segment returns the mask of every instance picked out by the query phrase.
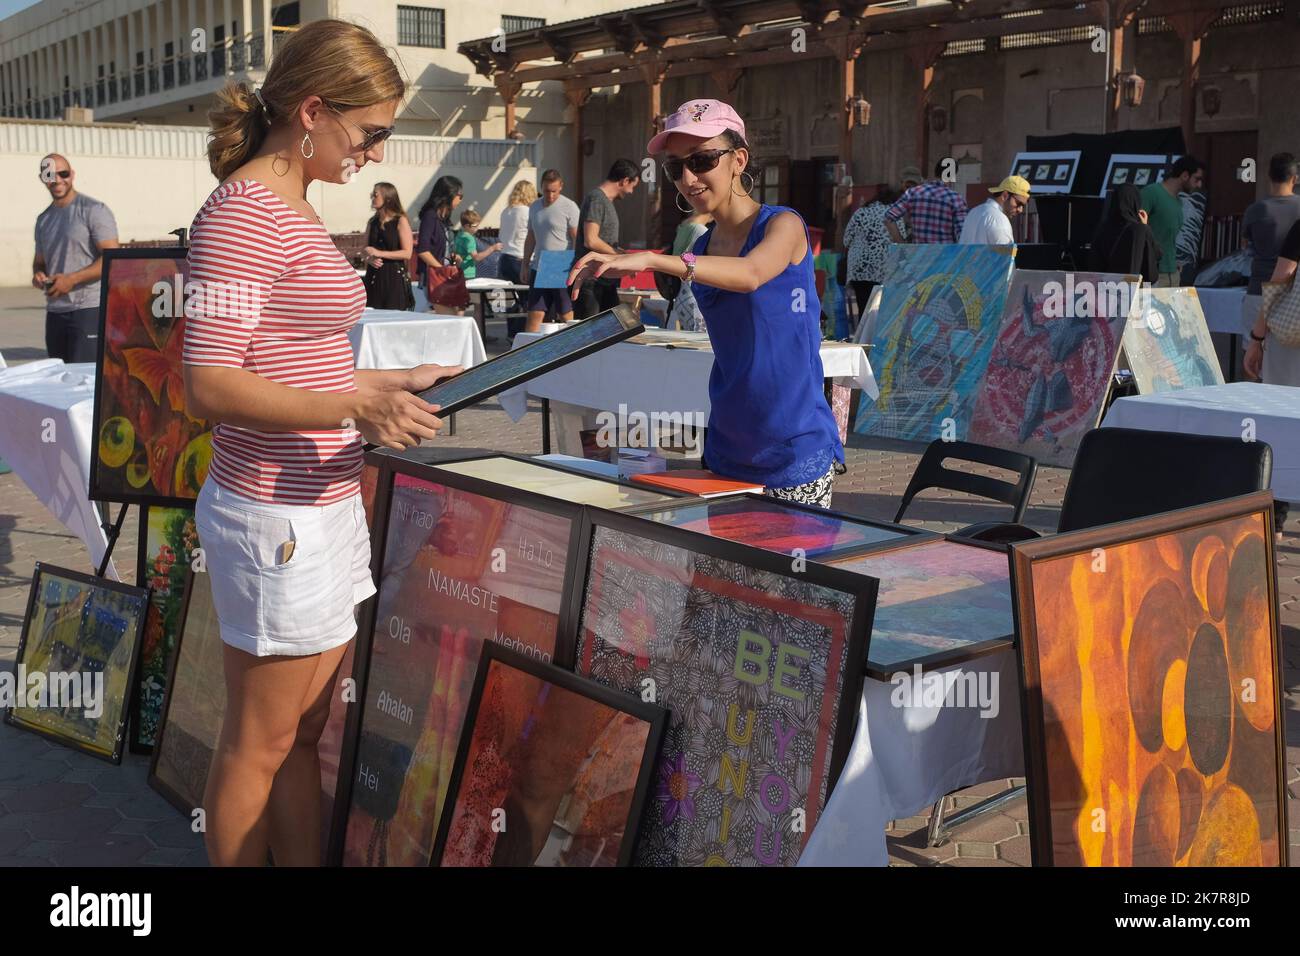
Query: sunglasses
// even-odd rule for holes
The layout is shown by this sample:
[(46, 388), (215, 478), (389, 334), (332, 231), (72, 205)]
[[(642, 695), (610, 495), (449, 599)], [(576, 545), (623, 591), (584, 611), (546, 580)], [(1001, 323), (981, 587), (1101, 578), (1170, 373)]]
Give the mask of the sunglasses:
[(685, 169), (689, 169), (694, 174), (699, 175), (710, 171), (716, 168), (722, 156), (735, 151), (735, 148), (702, 150), (683, 159), (669, 158), (662, 163), (665, 172), (672, 181), (679, 181)]
[[(70, 170), (62, 170), (60, 171), (53, 171), (60, 179), (67, 179), (71, 177), (72, 173)], [(49, 173), (43, 172), (37, 176), (43, 181), (50, 182), (53, 180), (50, 177)]]
[(342, 121), (352, 126), (363, 134), (362, 142), (353, 148), (354, 151), (365, 152), (389, 138), (395, 131), (395, 127), (386, 127), (368, 132), (363, 128), (352, 122), (342, 115), (340, 111), (331, 106), (326, 106)]

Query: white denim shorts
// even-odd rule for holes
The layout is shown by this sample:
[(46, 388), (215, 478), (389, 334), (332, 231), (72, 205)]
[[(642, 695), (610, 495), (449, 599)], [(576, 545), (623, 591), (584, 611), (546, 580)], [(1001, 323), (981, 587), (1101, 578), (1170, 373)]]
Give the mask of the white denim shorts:
[(223, 642), (255, 656), (318, 654), (348, 642), (356, 633), (355, 607), (376, 592), (371, 576), (369, 534), (360, 495), (326, 506), (285, 505), (260, 501), (223, 489), (212, 479), (204, 484), (196, 502), (196, 525)]

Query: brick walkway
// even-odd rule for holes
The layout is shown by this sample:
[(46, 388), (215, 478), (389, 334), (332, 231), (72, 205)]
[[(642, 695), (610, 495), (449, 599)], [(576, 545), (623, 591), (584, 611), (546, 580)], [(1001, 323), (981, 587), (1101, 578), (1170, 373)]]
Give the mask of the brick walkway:
[[(0, 866), (97, 865), (205, 865), (201, 836), (190, 831), (189, 822), (146, 785), (148, 758), (127, 754), (120, 768), (49, 743), (36, 736), (0, 724)], [(0, 667), (12, 667), (35, 560), (87, 570), (88, 557), (82, 544), (57, 524), (15, 475), (0, 476)], [(929, 807), (915, 817), (895, 821), (887, 836), (893, 865), (1029, 865), (1026, 803), (1021, 799), (958, 830), (951, 841), (937, 848), (926, 847), (925, 830)], [(1295, 508), (1278, 553), (1283, 628), (1292, 860), (1300, 861), (1300, 634), (1300, 511)], [(854, 435), (848, 453), (849, 472), (836, 483), (836, 509), (890, 521), (918, 457), (914, 449), (897, 443), (865, 441)], [(491, 403), (457, 415), (458, 435), (438, 440), (445, 448), (540, 452), (540, 415), (536, 407), (517, 425), (496, 404)], [(41, 316), (27, 290), (0, 290), (0, 350), (14, 362), (42, 356), (34, 324)], [(999, 509), (960, 496), (932, 494), (911, 508), (908, 520), (941, 531), (1000, 516)], [(1025, 523), (1044, 532), (1054, 528), (1068, 472), (1046, 467), (1040, 471)], [(950, 796), (948, 809), (966, 807), (1023, 780), (991, 781)], [(117, 548), (122, 575), (132, 576), (138, 526), (133, 509)], [(491, 325), (489, 331), (501, 337), (505, 330)]]

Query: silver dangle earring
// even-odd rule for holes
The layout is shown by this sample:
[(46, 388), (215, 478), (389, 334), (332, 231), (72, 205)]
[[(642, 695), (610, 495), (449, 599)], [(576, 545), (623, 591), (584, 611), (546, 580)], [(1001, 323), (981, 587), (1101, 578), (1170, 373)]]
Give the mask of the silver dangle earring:
[(685, 208), (682, 207), (680, 200), (684, 198), (680, 192), (677, 192), (674, 201), (675, 204), (680, 211), (686, 214), (690, 214), (694, 211), (689, 202)]
[[(314, 155), (314, 144), (310, 141), (308, 133), (304, 133), (304, 137), (300, 145), (300, 151), (304, 159), (311, 159)], [(310, 147), (311, 152), (307, 152), (307, 147)]]

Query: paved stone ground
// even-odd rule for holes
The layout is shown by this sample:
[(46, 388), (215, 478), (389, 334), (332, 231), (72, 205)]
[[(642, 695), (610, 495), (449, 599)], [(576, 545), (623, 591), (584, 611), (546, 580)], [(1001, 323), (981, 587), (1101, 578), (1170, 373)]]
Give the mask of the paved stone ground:
[[(190, 832), (188, 821), (146, 785), (148, 758), (127, 754), (119, 768), (50, 743), (36, 736), (0, 724), (0, 866), (99, 865), (204, 865), (207, 859), (199, 836)], [(53, 519), (15, 476), (0, 476), (0, 667), (12, 667), (35, 560), (88, 570), (86, 549)], [(934, 849), (925, 844), (928, 807), (912, 818), (894, 821), (886, 836), (894, 866), (1025, 866), (1030, 862), (1024, 797), (957, 830), (950, 841)], [(1277, 550), (1284, 644), (1291, 858), (1300, 862), (1300, 516), (1291, 518)], [(867, 442), (854, 435), (848, 453), (849, 472), (836, 483), (835, 506), (840, 510), (890, 521), (918, 458), (917, 449), (896, 443)], [(540, 414), (537, 406), (517, 425), (494, 402), (458, 415), (458, 435), (438, 440), (446, 448), (540, 452)], [(11, 363), (43, 357), (39, 295), (32, 290), (0, 289), (0, 350)], [(951, 530), (975, 521), (1001, 517), (1000, 510), (961, 496), (934, 494), (913, 504), (907, 520), (935, 530)], [(1041, 531), (1053, 530), (1069, 472), (1041, 468), (1025, 523)], [(948, 796), (946, 810), (962, 809), (1023, 780), (992, 781)], [(133, 510), (117, 550), (123, 575), (130, 576), (138, 528)], [(494, 324), (488, 331), (502, 338), (505, 330)]]

